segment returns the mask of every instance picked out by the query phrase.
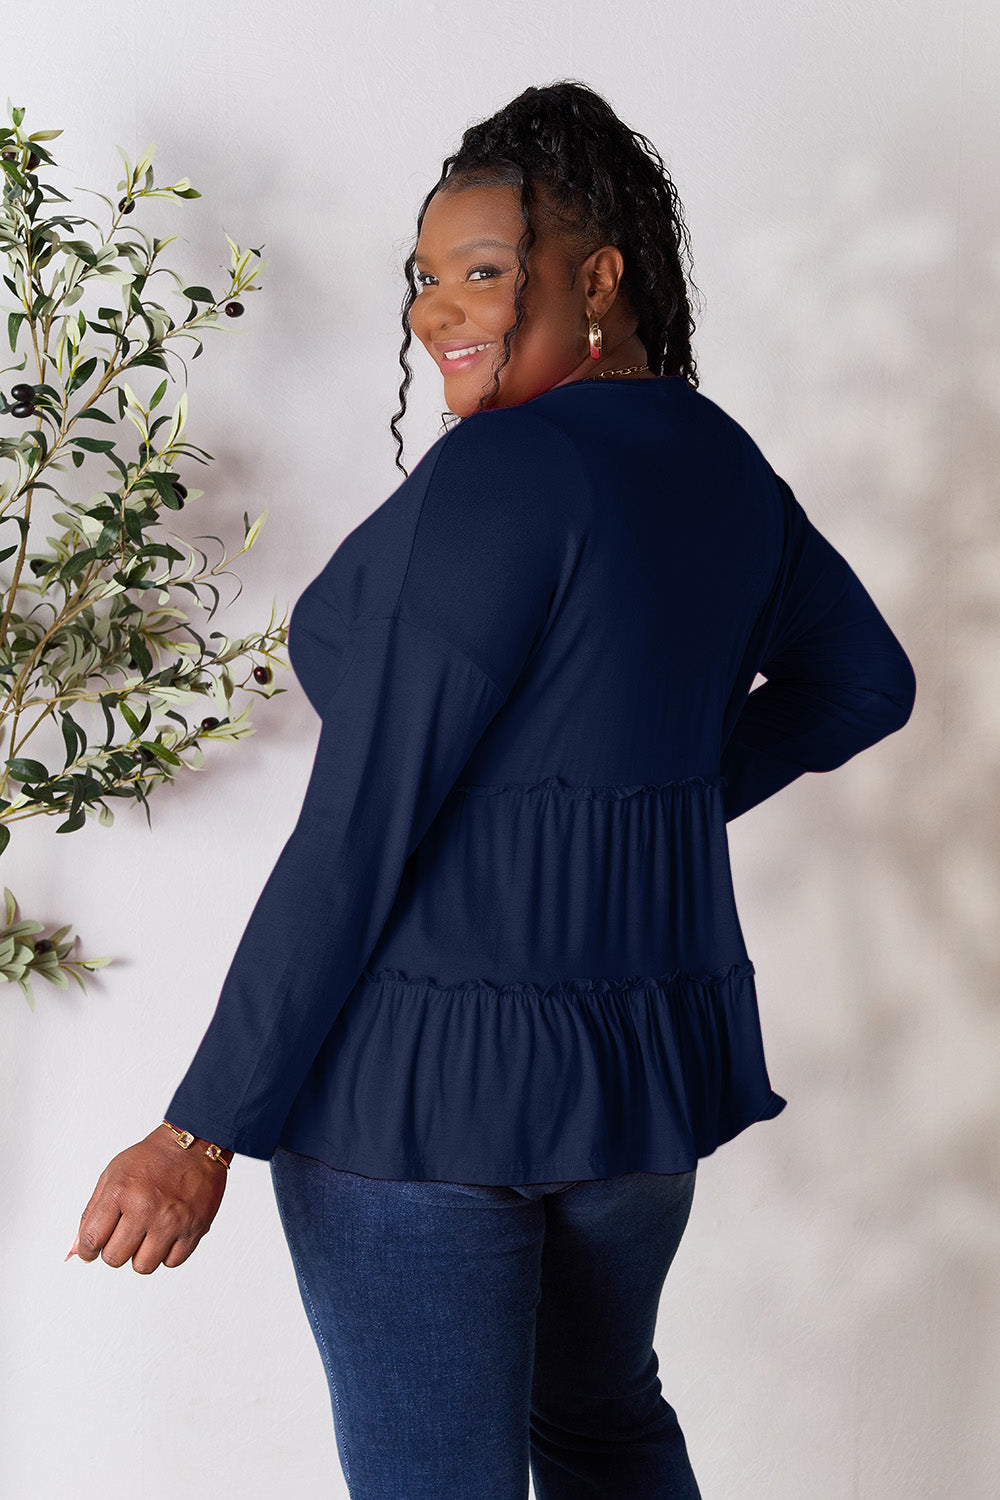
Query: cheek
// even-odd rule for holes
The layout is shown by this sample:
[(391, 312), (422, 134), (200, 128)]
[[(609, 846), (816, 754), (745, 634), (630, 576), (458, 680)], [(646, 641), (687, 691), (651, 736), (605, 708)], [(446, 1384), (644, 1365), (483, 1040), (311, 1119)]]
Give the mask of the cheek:
[(415, 336), (420, 337), (426, 323), (425, 309), (419, 294), (412, 303), (407, 316), (410, 327)]
[(563, 286), (537, 282), (528, 286), (524, 300), (525, 313), (522, 327), (527, 337), (549, 345), (571, 343), (577, 326), (575, 321), (577, 316), (575, 305), (566, 295)]
[(478, 296), (466, 298), (464, 302), (464, 308), (467, 320), (495, 336), (500, 335), (515, 322), (513, 289), (505, 286), (482, 288)]

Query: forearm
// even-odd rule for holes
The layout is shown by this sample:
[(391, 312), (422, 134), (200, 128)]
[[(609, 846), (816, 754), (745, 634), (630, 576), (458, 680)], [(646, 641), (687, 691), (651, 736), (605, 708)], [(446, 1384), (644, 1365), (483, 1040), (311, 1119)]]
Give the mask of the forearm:
[(902, 727), (908, 719), (914, 702), (915, 683), (912, 668), (902, 652), (894, 660), (895, 672), (886, 672), (882, 687), (772, 681), (750, 694), (723, 752), (720, 769), (727, 783), (724, 795), (727, 822), (781, 790), (805, 772), (828, 772)]

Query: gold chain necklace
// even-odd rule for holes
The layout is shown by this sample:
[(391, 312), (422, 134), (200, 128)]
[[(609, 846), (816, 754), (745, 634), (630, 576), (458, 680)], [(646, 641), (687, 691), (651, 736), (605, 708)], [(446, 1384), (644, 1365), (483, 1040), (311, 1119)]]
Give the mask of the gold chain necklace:
[(628, 367), (603, 371), (588, 377), (581, 377), (585, 380), (596, 379), (618, 374), (626, 374), (639, 372), (645, 370), (649, 370), (649, 366), (645, 364), (640, 366)]

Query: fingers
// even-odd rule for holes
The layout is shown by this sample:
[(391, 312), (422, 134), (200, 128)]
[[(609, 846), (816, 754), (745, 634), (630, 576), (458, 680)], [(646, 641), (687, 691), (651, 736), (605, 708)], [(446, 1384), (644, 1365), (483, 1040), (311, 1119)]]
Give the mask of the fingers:
[(173, 1268), (180, 1265), (189, 1258), (200, 1241), (201, 1236), (194, 1236), (187, 1239), (176, 1239), (167, 1254), (163, 1259), (164, 1268)]
[(147, 1276), (161, 1264), (172, 1269), (186, 1261), (210, 1227), (225, 1188), (225, 1174), (219, 1177), (209, 1163), (198, 1164), (167, 1155), (159, 1145), (143, 1140), (113, 1159), (100, 1177), (81, 1220), (77, 1236), (65, 1259), (75, 1253), (89, 1263), (100, 1257), (109, 1267), (120, 1268), (130, 1259), (136, 1272)]
[[(115, 1224), (119, 1213), (117, 1207), (107, 1214), (104, 1223), (100, 1222), (95, 1213), (96, 1206), (101, 1198), (109, 1173), (109, 1167), (105, 1167), (99, 1177), (81, 1218), (76, 1237), (65, 1258), (75, 1253), (83, 1260), (92, 1261), (96, 1258)], [(108, 1210), (112, 1209), (112, 1205), (108, 1204)]]
[(77, 1253), (80, 1259), (89, 1262), (94, 1261), (111, 1239), (121, 1218), (120, 1208), (112, 1199), (101, 1200), (93, 1207), (88, 1206), (82, 1217), (77, 1237)]
[[(119, 1268), (136, 1255), (147, 1236), (145, 1226), (120, 1216), (116, 1225), (100, 1252), (102, 1260), (108, 1265), (114, 1268)], [(147, 1257), (151, 1247), (147, 1246)]]
[(138, 1273), (144, 1275), (150, 1274), (162, 1264), (166, 1264), (166, 1258), (172, 1251), (174, 1242), (147, 1233), (131, 1257), (133, 1269)]
[(94, 1206), (101, 1195), (109, 1175), (110, 1163), (102, 1172), (99, 1177), (89, 1200), (81, 1217), (81, 1224)]
[[(133, 1269), (138, 1273), (144, 1275), (150, 1274), (162, 1264), (166, 1268), (171, 1269), (183, 1263), (191, 1254), (199, 1241), (200, 1236), (183, 1240), (179, 1239), (173, 1241), (152, 1235), (147, 1233), (131, 1256)], [(124, 1261), (108, 1261), (109, 1264), (124, 1264)]]

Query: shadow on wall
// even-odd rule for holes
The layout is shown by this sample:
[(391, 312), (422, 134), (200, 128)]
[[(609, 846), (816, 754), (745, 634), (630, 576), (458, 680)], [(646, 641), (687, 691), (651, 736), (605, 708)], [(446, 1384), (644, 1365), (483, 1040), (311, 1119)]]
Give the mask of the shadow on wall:
[[(995, 1493), (998, 1457), (983, 1439), (993, 1430), (1000, 1379), (997, 1332), (1000, 1243), (1000, 1090), (999, 923), (1000, 565), (1000, 213), (976, 155), (989, 149), (985, 121), (967, 120), (957, 200), (952, 159), (941, 163), (938, 185), (916, 145), (889, 173), (876, 161), (850, 160), (818, 190), (816, 212), (783, 220), (780, 204), (726, 251), (734, 286), (754, 286), (746, 351), (776, 350), (766, 393), (775, 435), (754, 434), (814, 520), (855, 567), (912, 659), (919, 684), (913, 717), (904, 729), (832, 775), (802, 778), (767, 816), (778, 837), (764, 850), (748, 816), (729, 827), (741, 907), (777, 936), (778, 949), (757, 964), (766, 1040), (781, 1031), (787, 1054), (771, 1079), (801, 1117), (785, 1126), (769, 1210), (768, 1245), (795, 1244), (782, 1268), (800, 1287), (774, 1286), (771, 1314), (790, 1342), (803, 1336), (789, 1313), (799, 1290), (814, 1315), (819, 1287), (830, 1288), (829, 1307), (807, 1333), (843, 1367), (845, 1334), (857, 1382), (857, 1419), (870, 1456), (906, 1447), (920, 1498)], [(730, 356), (725, 387), (745, 392), (760, 386), (760, 370), (735, 369)]]

